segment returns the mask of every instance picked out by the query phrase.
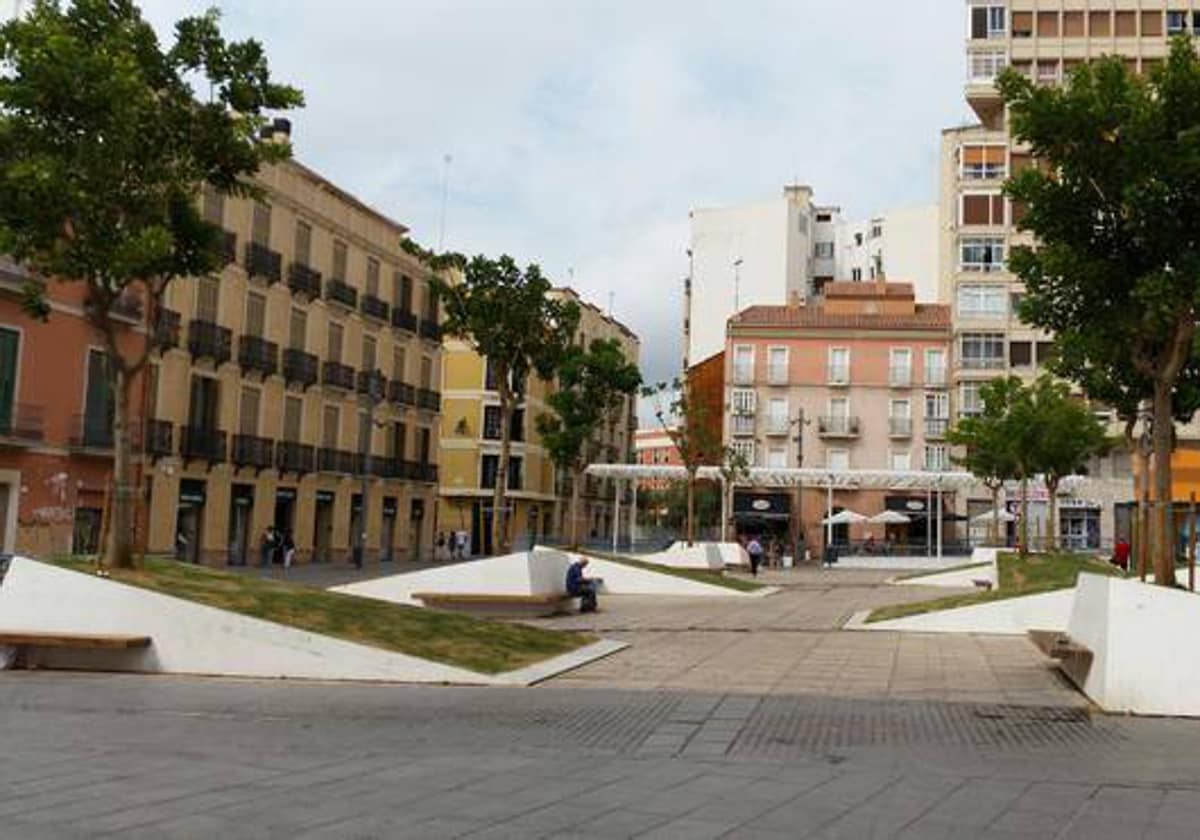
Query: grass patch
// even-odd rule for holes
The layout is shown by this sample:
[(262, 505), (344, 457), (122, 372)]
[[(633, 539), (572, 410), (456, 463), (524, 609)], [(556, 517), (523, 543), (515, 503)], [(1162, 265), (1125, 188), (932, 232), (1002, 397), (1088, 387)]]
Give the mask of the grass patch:
[[(248, 616), (382, 649), (407, 654), (491, 675), (519, 668), (577, 649), (595, 640), (590, 636), (478, 619), (469, 616), (412, 607), (248, 575), (242, 575), (148, 556), (137, 569), (110, 569), (111, 580)], [(92, 560), (73, 557), (58, 557), (49, 562), (76, 571), (90, 573), (96, 568)]]
[(727, 576), (715, 571), (676, 568), (649, 563), (624, 555), (617, 555), (588, 550), (577, 553), (636, 568), (716, 586), (740, 592), (753, 592), (765, 588), (763, 584)]
[(912, 580), (954, 572), (990, 566), (988, 562), (980, 563), (967, 563), (939, 569), (928, 569), (911, 572), (897, 576), (894, 580), (901, 581)]
[(1073, 587), (1081, 571), (1110, 576), (1123, 576), (1121, 570), (1111, 564), (1087, 555), (1069, 554), (1030, 555), (1024, 557), (1014, 554), (1002, 554), (997, 557), (999, 584), (998, 589), (948, 596), (922, 602), (892, 605), (875, 609), (866, 620), (870, 623), (1003, 600), (1026, 595), (1038, 594)]

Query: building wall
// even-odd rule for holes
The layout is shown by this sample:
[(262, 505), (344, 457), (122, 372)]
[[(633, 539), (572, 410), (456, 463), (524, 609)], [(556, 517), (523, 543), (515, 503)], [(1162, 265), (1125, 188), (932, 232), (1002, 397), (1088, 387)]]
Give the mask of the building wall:
[[(637, 464), (648, 466), (683, 466), (683, 460), (675, 443), (668, 431), (661, 428), (638, 430), (635, 439), (635, 456)], [(643, 479), (638, 482), (639, 488), (646, 490), (663, 490), (669, 488), (671, 481), (663, 479)]]
[(711, 440), (721, 440), (726, 400), (725, 386), (727, 381), (726, 371), (725, 352), (720, 352), (692, 367), (688, 372), (689, 399), (700, 409), (697, 415), (707, 426), (707, 437)]

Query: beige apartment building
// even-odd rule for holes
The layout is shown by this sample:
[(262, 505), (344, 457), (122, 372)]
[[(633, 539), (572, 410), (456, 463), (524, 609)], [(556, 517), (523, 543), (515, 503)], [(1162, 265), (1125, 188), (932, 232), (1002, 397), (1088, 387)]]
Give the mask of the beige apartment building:
[[(500, 451), (499, 399), (489, 364), (463, 340), (448, 338), (445, 346), (444, 397), (440, 440), (442, 468), (437, 528), (447, 532), (464, 531), (470, 535), (472, 554), (492, 554), (492, 504)], [(559, 475), (537, 435), (536, 417), (550, 412), (546, 399), (554, 385), (531, 375), (521, 390), (522, 398), (513, 416), (506, 502), (509, 536), (514, 548), (567, 534), (570, 486), (566, 475)], [(640, 341), (629, 329), (567, 287), (550, 292), (555, 298), (573, 300), (582, 312), (576, 339), (583, 346), (595, 339), (617, 338), (630, 361), (639, 361)], [(613, 526), (612, 482), (588, 477), (581, 496), (579, 530), (581, 536), (609, 537)], [(602, 430), (594, 443), (595, 461), (609, 463), (632, 463), (637, 401), (631, 397), (619, 412), (621, 420)]]
[(1031, 163), (1028, 151), (1010, 142), (1004, 105), (994, 83), (995, 76), (1008, 65), (1043, 84), (1057, 84), (1080, 62), (1106, 55), (1120, 55), (1135, 71), (1146, 72), (1167, 55), (1170, 37), (1180, 33), (1200, 33), (1200, 0), (969, 0), (967, 7), (967, 77), (964, 95), (980, 122), (943, 132), (941, 162), (941, 299), (954, 306), (954, 377), (959, 415), (980, 411), (979, 384), (998, 375), (1034, 376), (1045, 365), (1053, 348), (1050, 337), (1026, 326), (1015, 315), (1023, 287), (1006, 269), (1006, 256), (1014, 245), (1030, 241), (1015, 228), (1021, 211), (1000, 194), (1005, 178)]
[[(146, 468), (149, 549), (208, 564), (258, 562), (261, 536), (270, 524), (294, 534), (298, 562), (346, 562), (365, 531), (365, 559), (413, 559), (430, 554), (436, 501), (441, 343), (438, 308), (426, 265), (400, 248), (407, 228), (374, 210), (298, 162), (288, 162), (260, 172), (261, 200), (225, 198), (209, 191), (202, 198), (205, 217), (223, 228), (225, 265), (220, 274), (171, 284), (156, 326), (172, 345), (154, 357), (146, 398), (153, 458)], [(362, 505), (364, 482), (368, 491), (364, 525)]]

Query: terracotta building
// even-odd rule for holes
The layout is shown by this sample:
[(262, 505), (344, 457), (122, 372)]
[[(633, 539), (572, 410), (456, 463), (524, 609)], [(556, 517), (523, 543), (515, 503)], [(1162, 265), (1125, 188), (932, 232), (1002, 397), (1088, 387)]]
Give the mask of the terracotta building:
[[(683, 461), (679, 451), (668, 430), (661, 427), (638, 430), (635, 437), (635, 446), (636, 464), (646, 466), (683, 466)], [(645, 490), (666, 490), (672, 482), (665, 479), (643, 479), (638, 481), (639, 488)]]

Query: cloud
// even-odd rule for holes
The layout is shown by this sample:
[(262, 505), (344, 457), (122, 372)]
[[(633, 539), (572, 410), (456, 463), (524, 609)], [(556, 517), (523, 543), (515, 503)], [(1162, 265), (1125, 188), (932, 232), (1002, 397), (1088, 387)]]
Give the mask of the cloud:
[[(420, 241), (435, 246), (439, 234), (444, 154), (451, 154), (445, 245), (471, 253), (505, 254), (540, 263), (557, 282), (568, 283), (602, 307), (613, 293), (614, 314), (641, 335), (646, 380), (669, 379), (679, 368), (689, 209), (768, 198), (793, 178), (814, 185), (819, 201), (839, 204), (854, 216), (934, 199), (939, 130), (966, 118), (962, 95), (962, 9), (943, 0), (863, 1), (850, 8), (840, 0), (759, 0), (738, 4), (697, 0), (607, 0), (352, 0), (338, 4), (301, 0), (224, 0), (224, 25), (230, 36), (262, 39), (277, 76), (304, 89), (308, 107), (294, 117), (297, 155), (330, 178), (409, 226)], [(165, 34), (178, 16), (202, 12), (213, 0), (144, 0), (144, 11)]]

